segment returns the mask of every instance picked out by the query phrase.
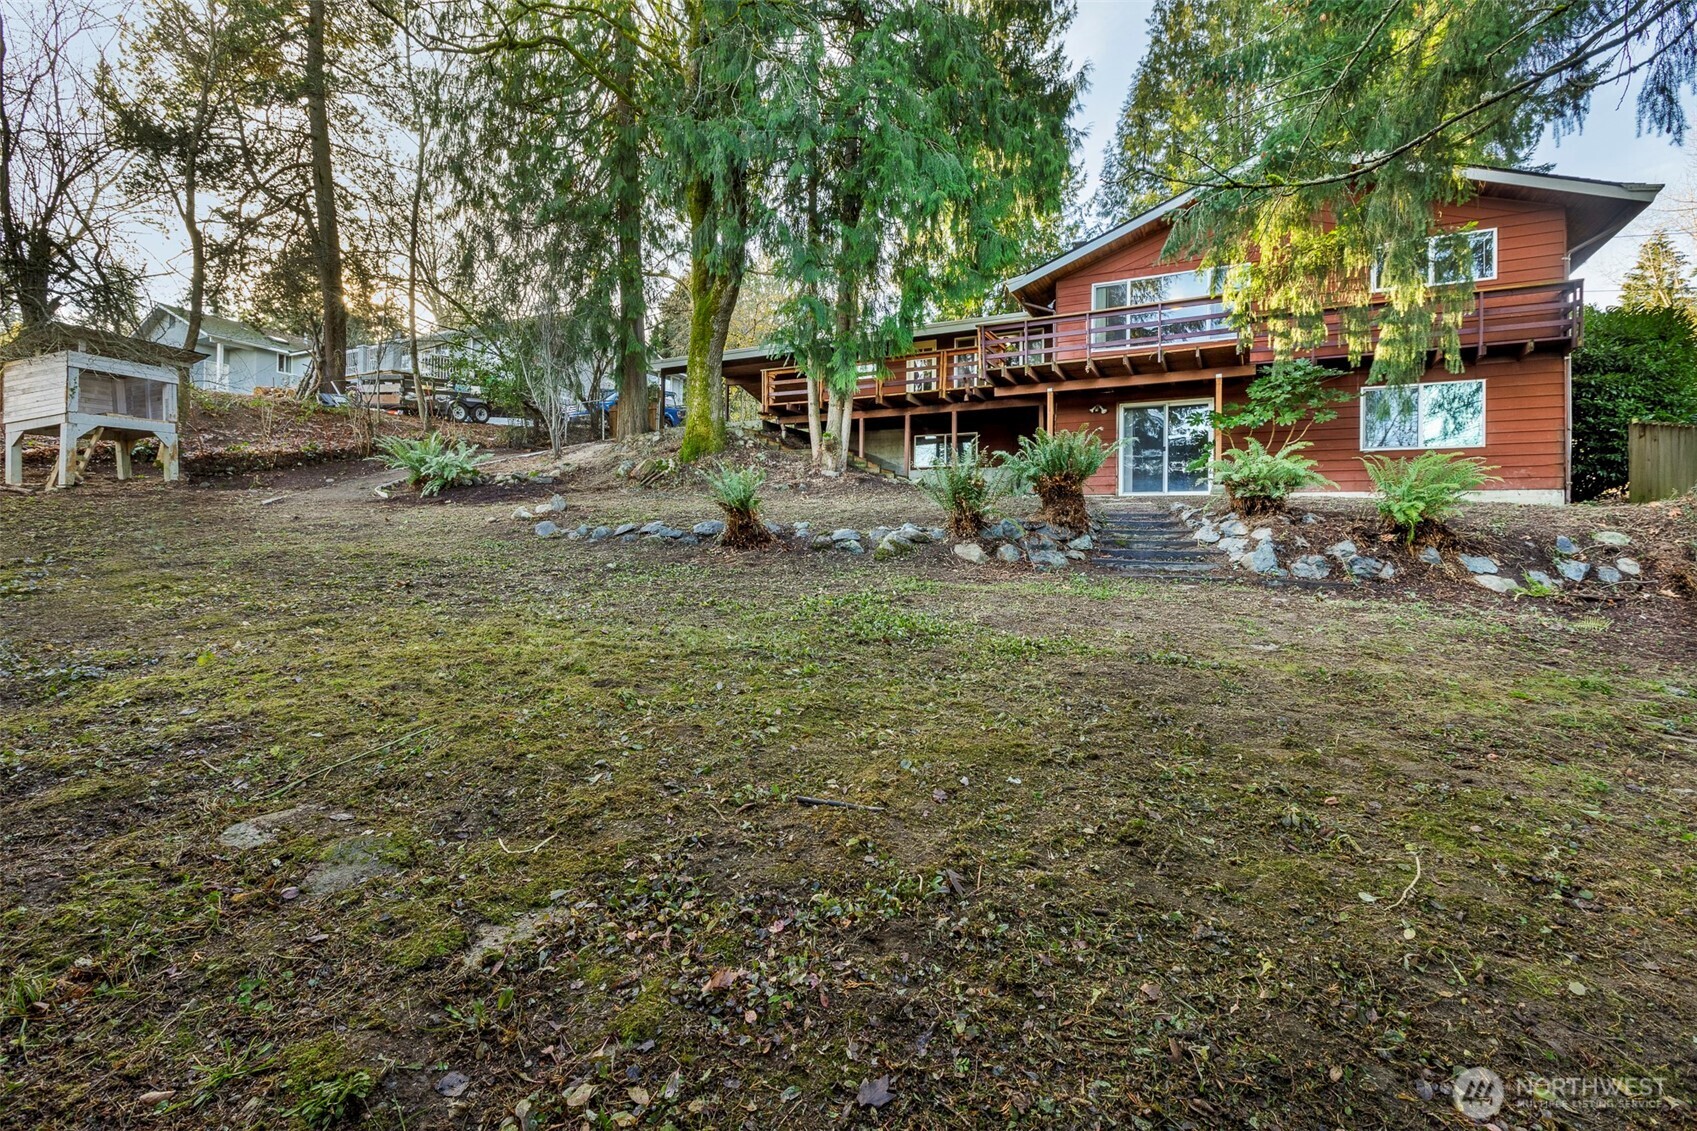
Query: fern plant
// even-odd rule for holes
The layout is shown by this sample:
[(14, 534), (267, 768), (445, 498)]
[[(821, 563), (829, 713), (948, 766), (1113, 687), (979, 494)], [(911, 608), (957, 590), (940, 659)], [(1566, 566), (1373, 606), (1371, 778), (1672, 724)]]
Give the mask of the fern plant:
[(702, 476), (711, 497), (725, 515), (726, 527), (721, 537), (722, 544), (734, 548), (749, 548), (761, 545), (771, 540), (772, 536), (759, 517), (759, 490), (765, 481), (765, 473), (757, 468), (738, 469), (722, 463), (715, 468), (703, 471)]
[(992, 473), (981, 461), (975, 449), (969, 448), (956, 454), (917, 479), (919, 488), (948, 512), (947, 528), (954, 538), (975, 540), (986, 525), (992, 505), (1009, 491), (1009, 476)]
[(1286, 443), (1276, 452), (1269, 451), (1259, 440), (1251, 437), (1246, 440), (1244, 447), (1225, 450), (1219, 458), (1200, 461), (1223, 488), (1229, 504), (1246, 517), (1283, 511), (1291, 493), (1301, 489), (1336, 485), (1316, 471), (1316, 461), (1297, 454), (1313, 445), (1305, 440)]
[(1089, 529), (1089, 518), (1084, 503), (1084, 485), (1102, 466), (1119, 445), (1104, 442), (1095, 430), (1053, 433), (1040, 429), (1034, 435), (1020, 437), (1018, 450), (1003, 462), (1017, 477), (1019, 482), (1030, 485), (1041, 501), (1045, 516), (1056, 526), (1076, 531)]
[(446, 488), (476, 483), (480, 477), (479, 467), (493, 457), (488, 454), (479, 454), (479, 448), (462, 440), (449, 441), (439, 432), (433, 432), (420, 439), (386, 435), (376, 442), (386, 467), (406, 471), (409, 485), (417, 487), (422, 496), (433, 496)]
[(1362, 460), (1378, 494), (1375, 504), (1386, 527), (1400, 533), (1408, 545), (1438, 533), (1446, 519), (1457, 510), (1465, 495), (1499, 479), (1487, 473), (1493, 470), (1476, 457), (1464, 457), (1454, 452), (1427, 451), (1414, 458), (1367, 457)]

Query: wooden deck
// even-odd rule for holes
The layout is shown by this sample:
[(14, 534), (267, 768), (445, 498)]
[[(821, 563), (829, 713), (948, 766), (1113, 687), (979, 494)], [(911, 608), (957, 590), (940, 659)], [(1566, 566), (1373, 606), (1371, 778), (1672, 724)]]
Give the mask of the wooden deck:
[[(932, 411), (1064, 388), (1130, 386), (1196, 377), (1245, 377), (1274, 359), (1265, 334), (1257, 334), (1246, 353), (1217, 299), (1202, 299), (994, 323), (978, 328), (979, 346), (914, 354), (866, 364), (855, 393), (856, 408), (891, 415), (908, 411)], [(1579, 345), (1583, 308), (1583, 284), (1578, 280), (1477, 291), (1475, 309), (1463, 319), (1459, 334), (1468, 361), (1510, 351), (1522, 355), (1538, 349), (1566, 351)], [(806, 413), (808, 383), (796, 367), (763, 369), (757, 394), (765, 413), (788, 419)], [(1328, 315), (1329, 340), (1307, 355), (1321, 360), (1347, 357), (1336, 315)]]

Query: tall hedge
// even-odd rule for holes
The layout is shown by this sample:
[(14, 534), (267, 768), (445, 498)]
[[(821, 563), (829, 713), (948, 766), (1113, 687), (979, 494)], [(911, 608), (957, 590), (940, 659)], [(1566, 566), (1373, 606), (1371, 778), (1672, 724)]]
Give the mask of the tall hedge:
[(1573, 497), (1577, 500), (1591, 499), (1627, 484), (1627, 426), (1633, 419), (1697, 423), (1697, 331), (1689, 317), (1676, 310), (1637, 311), (1588, 308), (1585, 313), (1584, 346), (1573, 355)]

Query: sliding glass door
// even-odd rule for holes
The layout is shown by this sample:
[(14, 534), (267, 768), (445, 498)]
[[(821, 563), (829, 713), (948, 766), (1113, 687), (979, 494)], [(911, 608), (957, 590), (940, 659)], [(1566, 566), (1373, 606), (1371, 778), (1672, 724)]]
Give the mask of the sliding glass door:
[(1191, 470), (1191, 463), (1212, 453), (1211, 401), (1122, 405), (1120, 409), (1120, 494), (1206, 494), (1210, 487), (1207, 470)]

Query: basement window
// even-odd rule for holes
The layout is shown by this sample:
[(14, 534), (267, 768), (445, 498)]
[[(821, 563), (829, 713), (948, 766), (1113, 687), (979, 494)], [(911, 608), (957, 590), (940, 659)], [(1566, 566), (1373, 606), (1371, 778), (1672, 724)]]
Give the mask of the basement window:
[[(915, 471), (933, 469), (949, 461), (951, 450), (949, 433), (914, 435), (912, 467)], [(963, 455), (976, 453), (978, 442), (978, 432), (963, 432), (957, 434), (953, 452)]]
[(1446, 449), (1480, 447), (1485, 445), (1485, 381), (1476, 379), (1363, 388), (1361, 393), (1362, 451), (1387, 450)]

